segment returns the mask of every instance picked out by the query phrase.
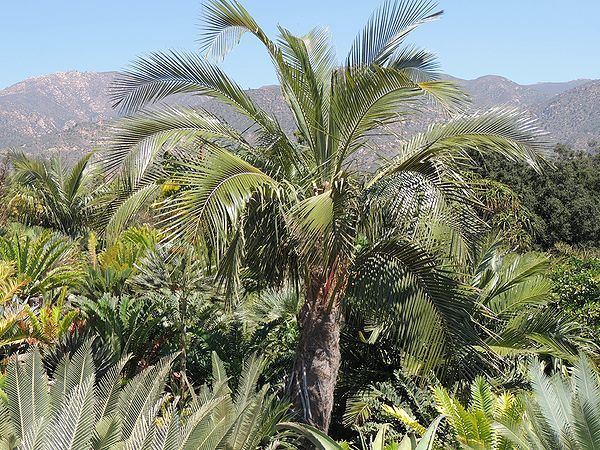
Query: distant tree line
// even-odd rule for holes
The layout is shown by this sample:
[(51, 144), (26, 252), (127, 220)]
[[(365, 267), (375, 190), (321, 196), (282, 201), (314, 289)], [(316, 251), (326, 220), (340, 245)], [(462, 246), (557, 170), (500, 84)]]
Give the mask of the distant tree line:
[(475, 170), (480, 176), (506, 184), (517, 194), (524, 208), (529, 212), (530, 226), (534, 245), (540, 249), (549, 250), (558, 243), (564, 243), (578, 247), (600, 247), (600, 154), (573, 150), (564, 144), (559, 144), (555, 147), (556, 157), (551, 161), (552, 167), (546, 168), (541, 175), (522, 163), (512, 163), (493, 155), (480, 159)]

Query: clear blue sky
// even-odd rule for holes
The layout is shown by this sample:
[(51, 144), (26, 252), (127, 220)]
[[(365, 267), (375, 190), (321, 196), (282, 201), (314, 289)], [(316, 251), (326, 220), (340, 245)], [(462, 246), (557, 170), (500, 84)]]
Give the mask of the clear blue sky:
[[(66, 70), (97, 71), (119, 70), (136, 56), (153, 50), (169, 49), (195, 49), (200, 28), (201, 0), (3, 0), (0, 4), (0, 89), (28, 77)], [(539, 81), (562, 81), (579, 78), (600, 78), (600, 0), (595, 0), (439, 0), (440, 7), (446, 11), (441, 20), (426, 25), (412, 37), (413, 43), (438, 53), (444, 72), (464, 78), (473, 78), (487, 74), (503, 75), (521, 83), (533, 83)], [(373, 0), (244, 0), (244, 4), (268, 32), (273, 32), (278, 22), (298, 34), (316, 25), (329, 25), (340, 56), (346, 52), (355, 34), (380, 1)], [(243, 87), (255, 87), (276, 82), (268, 61), (260, 49), (248, 39), (227, 58), (225, 66)]]

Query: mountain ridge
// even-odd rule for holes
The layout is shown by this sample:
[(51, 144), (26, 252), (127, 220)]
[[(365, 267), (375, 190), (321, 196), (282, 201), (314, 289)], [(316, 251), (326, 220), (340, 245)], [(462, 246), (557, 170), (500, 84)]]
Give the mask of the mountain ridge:
[[(15, 148), (34, 154), (58, 154), (71, 159), (97, 146), (108, 122), (118, 116), (117, 112), (111, 106), (108, 94), (108, 86), (118, 72), (91, 72), (67, 71), (26, 79), (0, 91), (0, 150)], [(555, 142), (563, 142), (585, 150), (600, 141), (600, 80), (581, 79), (564, 82), (544, 82), (522, 85), (500, 75), (485, 75), (471, 80), (467, 80), (449, 76), (447, 78), (456, 81), (471, 96), (473, 109), (482, 110), (497, 106), (517, 107), (538, 118)], [(286, 131), (293, 132), (293, 121), (277, 85), (270, 85), (248, 90), (250, 96), (261, 106), (276, 116)], [(240, 129), (247, 127), (248, 123), (235, 113), (212, 99), (188, 96), (186, 100), (192, 106), (201, 105), (224, 118)], [(428, 109), (422, 113), (398, 125), (394, 131), (401, 136), (420, 130), (433, 121), (443, 120), (444, 116), (439, 111)]]

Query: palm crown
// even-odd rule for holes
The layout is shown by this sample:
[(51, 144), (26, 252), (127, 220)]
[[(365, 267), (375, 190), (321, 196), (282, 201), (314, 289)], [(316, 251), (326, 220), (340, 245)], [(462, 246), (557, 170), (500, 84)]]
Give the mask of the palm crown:
[[(433, 102), (450, 111), (460, 111), (466, 97), (453, 83), (439, 79), (434, 55), (405, 44), (406, 36), (416, 27), (441, 15), (429, 1), (385, 2), (372, 16), (343, 61), (338, 63), (326, 29), (316, 28), (299, 38), (281, 26), (276, 40), (270, 39), (244, 8), (236, 1), (212, 0), (205, 5), (205, 32), (201, 40), (203, 52), (210, 58), (221, 58), (248, 32), (263, 43), (276, 70), (283, 96), (294, 118), (297, 131), (295, 137), (285, 133), (275, 117), (263, 110), (217, 66), (197, 53), (155, 53), (138, 61), (114, 83), (114, 102), (131, 115), (116, 124), (114, 138), (103, 159), (107, 172), (122, 192), (108, 227), (114, 233), (141, 205), (160, 194), (157, 185), (166, 180), (178, 189), (159, 203), (165, 239), (187, 237), (206, 245), (227, 285), (235, 288), (242, 270), (267, 285), (294, 279), (304, 290), (305, 303), (300, 314), (301, 338), (297, 361), (290, 381), (291, 393), (306, 420), (327, 429), (339, 361), (339, 334), (343, 306), (354, 306), (354, 312), (380, 310), (379, 322), (395, 326), (386, 328), (404, 348), (407, 358), (423, 369), (440, 362), (450, 342), (457, 344), (473, 338), (469, 324), (469, 303), (456, 282), (444, 269), (468, 260), (483, 224), (477, 218), (473, 188), (460, 172), (469, 164), (469, 152), (495, 152), (539, 167), (544, 144), (534, 123), (514, 111), (498, 110), (476, 115), (461, 115), (398, 144), (393, 157), (369, 171), (360, 170), (359, 150), (369, 151), (375, 143), (372, 137), (426, 102)], [(203, 94), (218, 99), (252, 121), (252, 127), (241, 133), (207, 110), (162, 105), (148, 109), (143, 107), (179, 93)]]

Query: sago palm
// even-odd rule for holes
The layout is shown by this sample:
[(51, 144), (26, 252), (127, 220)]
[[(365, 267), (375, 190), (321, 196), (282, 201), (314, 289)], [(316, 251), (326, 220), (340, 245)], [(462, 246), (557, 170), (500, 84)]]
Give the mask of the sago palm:
[(98, 184), (97, 172), (89, 163), (91, 153), (79, 159), (71, 168), (67, 166), (57, 158), (48, 160), (30, 157), (22, 153), (11, 155), (10, 161), (14, 169), (11, 180), (13, 184), (12, 191), (9, 195), (9, 210), (19, 219), (27, 223), (52, 228), (71, 236), (81, 235), (91, 223), (93, 216), (92, 193)]
[(97, 374), (89, 341), (72, 355), (65, 356), (50, 378), (44, 370), (41, 358), (37, 351), (19, 359), (13, 358), (9, 365), (4, 389), (6, 401), (0, 401), (0, 445), (5, 448), (52, 450), (151, 449), (207, 449), (255, 450), (276, 433), (275, 426), (285, 416), (286, 406), (268, 393), (268, 386), (256, 387), (263, 363), (258, 357), (247, 361), (237, 389), (230, 389), (222, 362), (213, 354), (213, 384), (202, 388), (193, 402), (183, 407), (163, 392), (171, 360), (165, 359), (125, 383), (120, 374), (128, 359), (123, 358), (102, 376)]
[(550, 449), (575, 449), (596, 450), (600, 448), (600, 379), (597, 371), (589, 359), (581, 355), (574, 366), (569, 380), (559, 373), (549, 376), (544, 373), (545, 368), (542, 363), (532, 364), (530, 370), (533, 392), (525, 397), (525, 406), (526, 420), (522, 422), (504, 423), (499, 426), (499, 431), (518, 448), (535, 450)]
[(63, 290), (71, 288), (77, 285), (81, 282), (83, 275), (81, 260), (78, 247), (74, 242), (59, 233), (46, 230), (30, 232), (26, 233), (24, 229), (17, 227), (0, 234), (0, 264), (8, 264), (11, 268), (11, 277), (16, 284), (14, 294), (26, 299), (41, 298), (52, 300)]
[[(299, 315), (300, 341), (289, 385), (293, 401), (305, 420), (324, 430), (328, 428), (340, 358), (339, 338), (344, 307), (358, 306), (357, 311), (380, 311), (379, 320), (396, 322), (395, 337), (415, 367), (427, 368), (441, 361), (449, 345), (471, 340), (468, 302), (438, 264), (436, 254), (451, 262), (465, 260), (481, 226), (471, 206), (475, 195), (460, 171), (470, 151), (496, 152), (513, 159), (525, 159), (537, 167), (542, 147), (535, 124), (511, 110), (461, 116), (394, 145), (393, 157), (369, 171), (361, 170), (360, 155), (372, 153), (380, 141), (373, 138), (428, 101), (453, 111), (462, 104), (465, 95), (451, 83), (439, 79), (433, 54), (405, 45), (406, 36), (416, 27), (441, 15), (429, 1), (386, 2), (374, 13), (342, 62), (337, 60), (326, 29), (316, 28), (300, 37), (280, 26), (278, 38), (271, 40), (241, 4), (227, 0), (209, 0), (205, 5), (205, 30), (201, 42), (208, 57), (221, 57), (247, 32), (263, 43), (278, 75), (281, 90), (298, 128), (294, 138), (284, 132), (276, 117), (259, 108), (247, 93), (203, 55), (182, 52), (154, 53), (133, 63), (133, 67), (118, 78), (112, 92), (116, 104), (131, 115), (117, 125), (114, 139), (103, 159), (108, 176), (130, 196), (117, 208), (109, 226), (113, 233), (132, 216), (137, 206), (157, 197), (157, 187), (164, 180), (177, 189), (159, 205), (165, 239), (190, 238), (207, 247), (219, 269), (219, 276), (232, 287), (238, 279), (240, 268), (266, 286), (293, 280), (303, 289), (304, 304)], [(252, 122), (252, 127), (241, 133), (207, 110), (179, 107), (142, 108), (177, 93), (192, 93), (216, 98)]]

